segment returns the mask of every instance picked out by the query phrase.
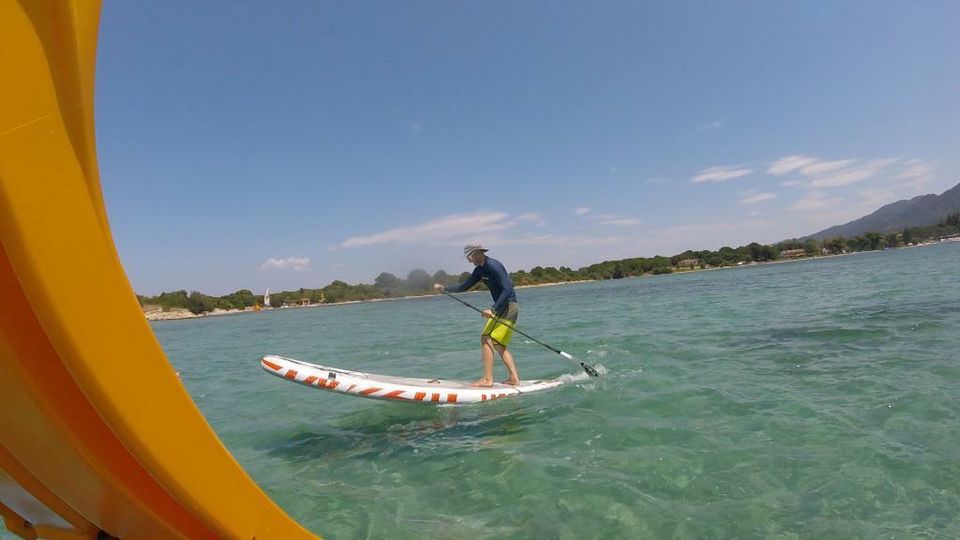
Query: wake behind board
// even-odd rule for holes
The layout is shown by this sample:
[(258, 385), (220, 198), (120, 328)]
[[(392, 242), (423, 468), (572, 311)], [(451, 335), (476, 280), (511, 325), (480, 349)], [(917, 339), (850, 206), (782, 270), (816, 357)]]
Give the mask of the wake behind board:
[(495, 384), (491, 387), (476, 387), (465, 381), (441, 379), (424, 379), (379, 375), (318, 365), (274, 355), (266, 355), (261, 360), (261, 367), (272, 375), (307, 386), (358, 397), (419, 403), (440, 404), (461, 404), (482, 402), (555, 388), (576, 379), (570, 376), (547, 380), (523, 380), (517, 385)]

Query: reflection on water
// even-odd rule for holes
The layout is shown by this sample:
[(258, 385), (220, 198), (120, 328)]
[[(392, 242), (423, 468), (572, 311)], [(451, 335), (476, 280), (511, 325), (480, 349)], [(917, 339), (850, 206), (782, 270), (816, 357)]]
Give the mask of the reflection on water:
[(288, 432), (274, 433), (269, 443), (264, 444), (259, 448), (272, 455), (294, 461), (310, 461), (319, 460), (330, 463), (345, 459), (378, 459), (412, 451), (459, 450), (498, 446), (521, 434), (541, 417), (542, 413), (518, 400), (507, 400), (492, 407), (432, 407), (404, 404), (385, 403), (381, 406), (350, 412), (317, 424), (316, 429), (299, 429)]

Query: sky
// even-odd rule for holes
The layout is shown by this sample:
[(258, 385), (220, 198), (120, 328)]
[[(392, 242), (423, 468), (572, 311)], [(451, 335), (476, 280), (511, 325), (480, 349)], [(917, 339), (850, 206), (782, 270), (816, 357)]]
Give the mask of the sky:
[(244, 288), (257, 292), (324, 287), (333, 280), (370, 284), (383, 271), (404, 277), (415, 268), (456, 274), (473, 268), (461, 255), (464, 243), (483, 243), (511, 271), (542, 266), (582, 267), (600, 261), (778, 241), (809, 234), (868, 214), (885, 204), (927, 193), (940, 193), (960, 182), (960, 4), (954, 1), (730, 2), (405, 1), (401, 2), (148, 2), (143, 0), (103, 4), (98, 52), (95, 119), (102, 186), (118, 251), (135, 290), (142, 295), (182, 289), (220, 295)]

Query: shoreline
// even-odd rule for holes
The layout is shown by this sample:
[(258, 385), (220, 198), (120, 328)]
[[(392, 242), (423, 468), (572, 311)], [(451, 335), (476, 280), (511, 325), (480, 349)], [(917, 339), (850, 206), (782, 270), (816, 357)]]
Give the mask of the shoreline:
[[(440, 294), (431, 293), (425, 294), (363, 300), (353, 300), (329, 303), (321, 303), (305, 306), (271, 307), (258, 310), (250, 308), (242, 310), (227, 310), (217, 309), (213, 311), (197, 315), (184, 308), (174, 308), (168, 311), (157, 310), (143, 311), (147, 322), (161, 321), (198, 319), (295, 309), (302, 309), (319, 308), (392, 301), (433, 298)], [(887, 251), (885, 250), (871, 250), (809, 257), (805, 256), (791, 259), (747, 263), (740, 265), (726, 266), (685, 270), (675, 270), (668, 275), (684, 274), (698, 272), (747, 268), (776, 264), (783, 264), (848, 256), (857, 254)], [(516, 289), (537, 288), (603, 281), (594, 279), (585, 279), (515, 286)], [(890, 249), (901, 249), (925, 247), (947, 243), (955, 243), (960, 242), (960, 238), (899, 247)], [(620, 279), (657, 277), (652, 272), (637, 276), (631, 276)]]
[[(319, 308), (371, 303), (429, 298), (434, 298), (440, 296), (439, 294), (424, 294), (422, 295), (413, 295), (385, 298), (379, 298), (364, 300), (355, 300), (327, 303), (321, 303), (304, 306), (270, 307), (257, 310), (253, 309), (235, 310), (223, 310), (219, 309), (201, 314), (195, 314), (184, 308), (174, 308), (167, 311), (157, 310), (145, 311), (144, 314), (148, 322), (161, 321), (201, 319), (212, 317), (217, 317), (286, 310)], [(515, 286), (516, 289), (527, 288), (536, 288), (597, 281), (592, 279)], [(473, 293), (482, 291), (469, 291)]]

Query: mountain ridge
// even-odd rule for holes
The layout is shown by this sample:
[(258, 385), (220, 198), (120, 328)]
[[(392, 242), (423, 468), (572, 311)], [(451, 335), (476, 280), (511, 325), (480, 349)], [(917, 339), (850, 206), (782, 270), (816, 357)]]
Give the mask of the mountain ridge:
[(836, 225), (802, 238), (804, 239), (812, 238), (819, 241), (829, 238), (842, 237), (846, 238), (855, 237), (869, 232), (888, 233), (899, 232), (907, 228), (929, 226), (943, 220), (949, 215), (960, 211), (960, 182), (939, 195), (931, 194), (919, 195), (915, 197), (894, 202), (883, 206), (872, 213), (841, 225)]

